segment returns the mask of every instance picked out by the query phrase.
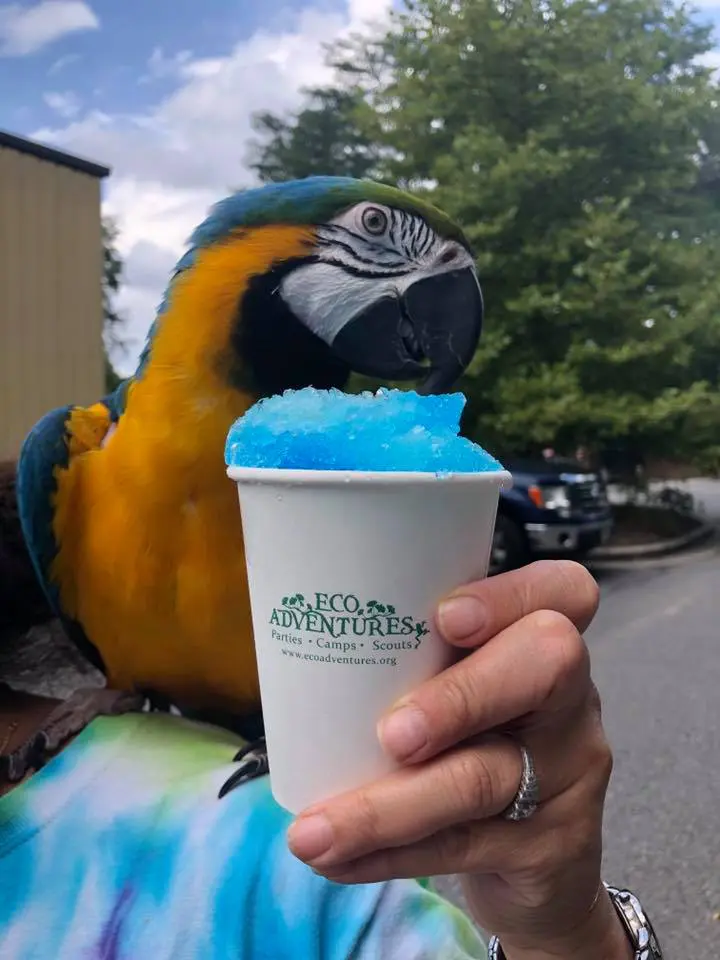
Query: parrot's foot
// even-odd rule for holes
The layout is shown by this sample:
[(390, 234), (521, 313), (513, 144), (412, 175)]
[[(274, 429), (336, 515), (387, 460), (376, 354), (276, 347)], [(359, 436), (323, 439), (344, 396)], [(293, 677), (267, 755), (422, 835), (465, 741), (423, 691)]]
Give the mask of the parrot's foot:
[(233, 762), (237, 762), (241, 765), (223, 785), (219, 792), (219, 800), (239, 785), (265, 775), (269, 772), (269, 765), (265, 737), (262, 737), (246, 745), (233, 757)]
[(141, 696), (145, 698), (145, 709), (150, 712), (161, 712), (166, 713), (179, 712), (172, 702), (164, 695), (152, 690), (142, 689), (138, 691)]

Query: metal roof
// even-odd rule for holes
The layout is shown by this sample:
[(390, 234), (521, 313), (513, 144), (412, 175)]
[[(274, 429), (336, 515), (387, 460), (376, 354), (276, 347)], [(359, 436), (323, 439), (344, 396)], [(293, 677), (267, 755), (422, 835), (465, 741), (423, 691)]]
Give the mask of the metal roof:
[(5, 147), (93, 176), (99, 179), (106, 178), (112, 172), (110, 168), (45, 145), (10, 133), (0, 129), (0, 147)]

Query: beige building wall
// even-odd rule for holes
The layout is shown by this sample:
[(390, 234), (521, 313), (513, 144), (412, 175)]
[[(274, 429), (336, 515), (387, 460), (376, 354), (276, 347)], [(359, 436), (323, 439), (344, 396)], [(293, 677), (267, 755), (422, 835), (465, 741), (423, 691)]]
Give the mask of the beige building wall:
[(41, 147), (0, 133), (0, 460), (17, 458), (23, 438), (42, 414), (67, 403), (91, 404), (102, 397), (104, 389), (104, 361), (102, 337), (102, 250), (100, 180), (109, 170)]

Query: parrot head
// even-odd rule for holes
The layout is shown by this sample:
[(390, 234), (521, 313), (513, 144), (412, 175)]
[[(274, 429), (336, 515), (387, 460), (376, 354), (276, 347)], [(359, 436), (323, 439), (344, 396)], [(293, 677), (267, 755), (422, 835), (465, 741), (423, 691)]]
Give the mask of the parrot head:
[[(473, 357), (482, 328), (483, 302), (472, 254), (462, 231), (438, 209), (400, 190), (373, 182), (334, 177), (316, 177), (241, 191), (218, 203), (191, 237), (189, 250), (178, 265), (155, 326), (159, 326), (187, 272), (224, 278), (223, 304), (232, 301), (232, 316), (214, 342), (218, 353), (215, 364), (232, 387), (259, 397), (306, 386), (343, 388), (352, 372), (383, 380), (418, 380), (420, 392), (435, 393), (449, 390)], [(153, 352), (154, 328), (137, 375)], [(234, 272), (239, 284), (234, 292), (227, 275)], [(205, 323), (212, 325), (213, 308), (208, 307)], [(193, 323), (199, 321), (196, 304)]]

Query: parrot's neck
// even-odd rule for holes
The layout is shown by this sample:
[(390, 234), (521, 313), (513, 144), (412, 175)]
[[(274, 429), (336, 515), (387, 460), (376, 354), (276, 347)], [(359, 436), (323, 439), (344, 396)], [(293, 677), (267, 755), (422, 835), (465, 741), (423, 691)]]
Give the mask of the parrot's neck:
[(163, 496), (185, 502), (190, 499), (211, 496), (223, 489), (232, 494), (233, 488), (225, 474), (224, 455), (225, 440), (232, 423), (249, 409), (256, 398), (231, 389), (222, 390), (219, 386), (170, 375), (151, 366), (142, 378), (132, 383), (128, 398), (128, 407), (104, 451), (128, 486), (161, 491)]
[(259, 397), (311, 385), (321, 389), (344, 386), (350, 370), (334, 356), (330, 348), (295, 319), (277, 292), (284, 266), (306, 255), (314, 235), (307, 227), (273, 226), (238, 233), (219, 244), (197, 251), (192, 265), (176, 276), (169, 291), (166, 304), (156, 324), (146, 362), (128, 389), (125, 410), (104, 451), (128, 484), (140, 483), (167, 492), (169, 484), (175, 484), (178, 497), (197, 497), (210, 491), (233, 490), (224, 471), (224, 446), (230, 427)]
[[(224, 445), (230, 427), (258, 398), (249, 375), (245, 386), (237, 374), (237, 363), (243, 359), (235, 345), (238, 329), (250, 321), (243, 311), (253, 279), (268, 274), (274, 265), (305, 253), (312, 234), (307, 228), (276, 226), (237, 233), (221, 244), (198, 250), (191, 266), (179, 274), (171, 285), (165, 307), (157, 320), (146, 362), (128, 389), (125, 409), (104, 452), (128, 485), (142, 484), (169, 497), (172, 487), (178, 498), (197, 497), (222, 490), (234, 491), (225, 474)], [(283, 344), (274, 342), (267, 347), (285, 363)]]

